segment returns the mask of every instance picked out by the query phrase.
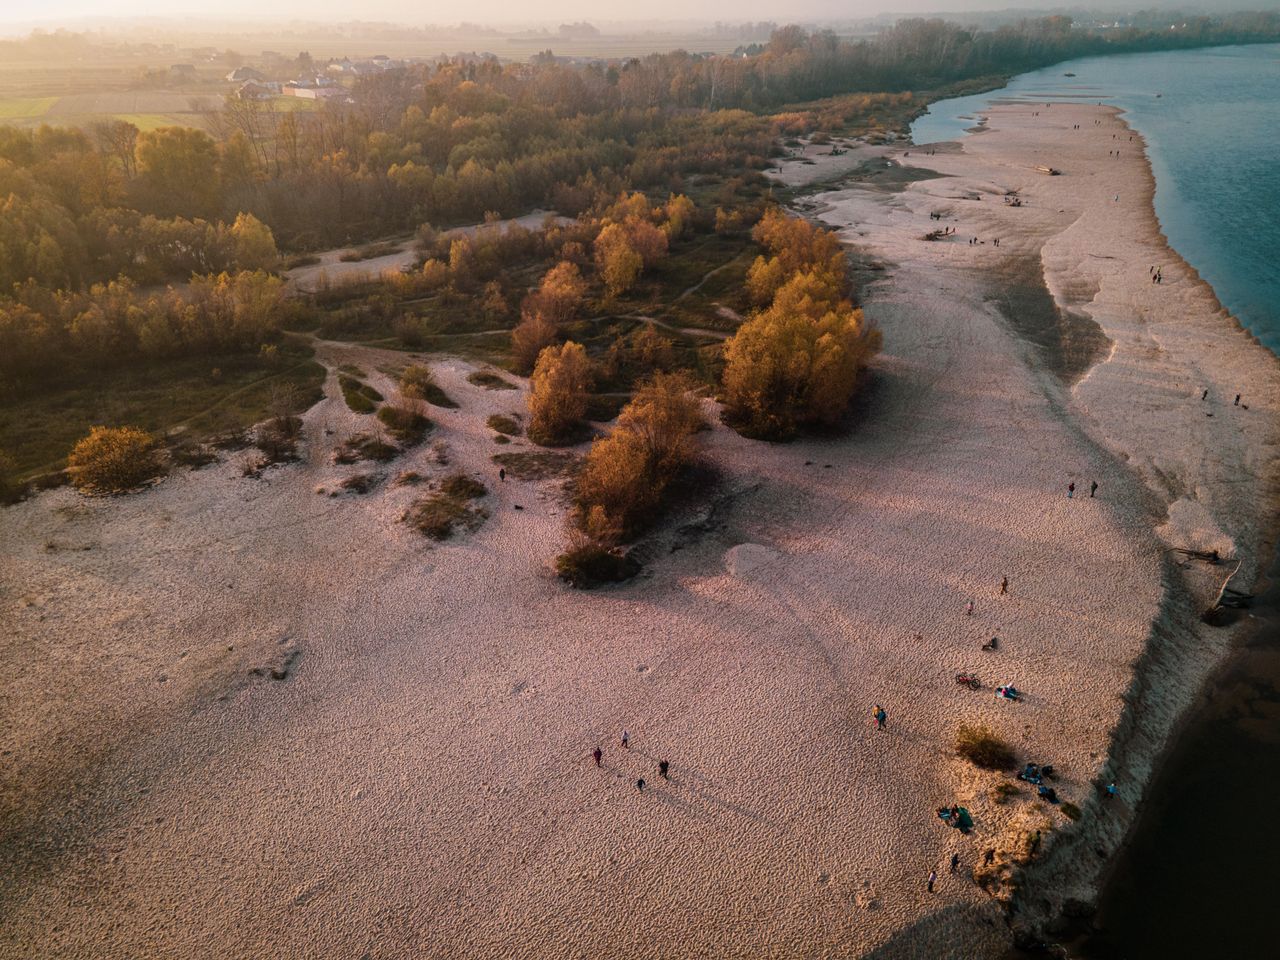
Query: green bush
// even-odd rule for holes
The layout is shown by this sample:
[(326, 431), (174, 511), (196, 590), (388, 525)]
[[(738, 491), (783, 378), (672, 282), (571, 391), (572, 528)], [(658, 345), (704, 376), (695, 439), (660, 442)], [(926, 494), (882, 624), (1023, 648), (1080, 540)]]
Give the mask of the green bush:
[(980, 768), (994, 770), (1008, 770), (1016, 764), (1016, 757), (1011, 747), (986, 726), (963, 724), (956, 730), (955, 749), (959, 755)]
[(378, 405), (384, 398), (375, 388), (352, 377), (345, 375), (339, 375), (339, 383), (345, 401), (350, 409), (354, 412), (364, 414), (373, 413)]

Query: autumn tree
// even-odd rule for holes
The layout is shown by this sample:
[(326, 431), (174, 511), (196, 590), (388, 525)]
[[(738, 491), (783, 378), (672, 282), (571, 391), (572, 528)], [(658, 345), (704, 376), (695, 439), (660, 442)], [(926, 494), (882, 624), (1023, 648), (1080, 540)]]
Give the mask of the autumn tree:
[(828, 275), (812, 271), (794, 275), (778, 292), (771, 306), (748, 320), (726, 344), (723, 380), (726, 419), (749, 436), (773, 439), (790, 438), (802, 425), (834, 425), (844, 415), (857, 384), (858, 372), (879, 347), (879, 331), (866, 329), (861, 311), (854, 309)]
[(97, 426), (92, 428), (90, 434), (78, 441), (68, 459), (68, 471), (75, 486), (87, 493), (100, 494), (121, 493), (135, 488), (159, 473), (159, 462), (156, 455), (155, 440), (145, 431), (132, 427), (111, 428)]
[(217, 214), (220, 201), (218, 154), (214, 140), (201, 130), (184, 127), (163, 127), (138, 134), (136, 144), (136, 183), (140, 198), (146, 208), (157, 215), (170, 217), (179, 215), (212, 218)]
[(279, 263), (279, 256), (272, 231), (252, 214), (241, 212), (230, 229), (235, 247), (235, 260), (240, 270), (271, 270)]
[(777, 207), (770, 207), (752, 231), (753, 238), (769, 252), (770, 257), (758, 256), (748, 271), (747, 290), (753, 301), (760, 305), (768, 304), (777, 291), (797, 272), (815, 272), (830, 279), (836, 286), (844, 285), (845, 259), (838, 239), (834, 234), (799, 218), (789, 217)]
[(595, 263), (609, 297), (617, 297), (631, 289), (643, 269), (644, 261), (640, 253), (634, 248), (624, 227), (616, 223), (610, 223), (603, 228), (594, 243), (594, 255)]
[(593, 375), (590, 361), (581, 345), (570, 341), (558, 347), (546, 347), (539, 356), (531, 378), (528, 402), (530, 421), (527, 433), (537, 444), (549, 445), (569, 441), (580, 426), (586, 413)]
[(693, 380), (685, 373), (659, 374), (639, 388), (620, 414), (615, 428), (608, 436), (594, 442), (575, 488), (576, 515), (579, 528), (590, 538), (607, 543), (617, 539), (629, 539), (651, 521), (660, 508), (669, 485), (694, 456), (694, 438), (704, 423)]

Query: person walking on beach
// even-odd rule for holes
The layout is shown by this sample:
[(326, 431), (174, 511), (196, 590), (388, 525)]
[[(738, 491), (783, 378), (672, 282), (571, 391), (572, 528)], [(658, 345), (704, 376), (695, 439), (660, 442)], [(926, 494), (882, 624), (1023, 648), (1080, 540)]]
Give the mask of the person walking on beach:
[(974, 602), (971, 600), (969, 600), (966, 605), (966, 614), (972, 617), (974, 610)]
[(506, 474), (505, 468), (500, 468), (499, 473), (500, 482), (505, 482), (505, 478)]
[(1075, 487), (1073, 480), (1068, 486), (1067, 491), (1068, 498), (1073, 498)]
[(934, 885), (937, 877), (936, 870), (931, 870), (927, 880), (927, 892), (932, 893), (934, 892)]
[(950, 862), (950, 871), (952, 874), (956, 874), (959, 863), (959, 857), (958, 853), (953, 853)]
[(1208, 392), (1209, 392), (1207, 388), (1205, 388), (1202, 393), (1202, 401), (1206, 400)]
[(882, 705), (876, 704), (873, 713), (873, 717), (876, 723), (878, 730), (885, 730), (887, 722), (887, 713)]
[(642, 793), (645, 787), (645, 781), (642, 777), (636, 781), (637, 790)]
[(989, 866), (993, 863), (995, 856), (995, 850), (989, 847), (984, 854), (984, 866)]
[(1092, 481), (1090, 488), (1090, 498), (1094, 498), (1097, 490), (1099, 486), (1096, 481)]
[(660, 760), (658, 766), (660, 777), (665, 780), (669, 780), (668, 770), (669, 772), (669, 762), (666, 760)]
[(598, 769), (602, 766), (602, 750), (598, 745), (593, 751), (593, 758)]
[(1241, 394), (1236, 394), (1234, 401), (1233, 406), (1239, 406), (1240, 400), (1241, 398)]
[(1002, 595), (1007, 594), (1008, 590), (1008, 577), (1003, 575), (1000, 587), (1000, 592)]
[(622, 747), (629, 750), (629, 743), (630, 737), (627, 729), (623, 728), (620, 739)]

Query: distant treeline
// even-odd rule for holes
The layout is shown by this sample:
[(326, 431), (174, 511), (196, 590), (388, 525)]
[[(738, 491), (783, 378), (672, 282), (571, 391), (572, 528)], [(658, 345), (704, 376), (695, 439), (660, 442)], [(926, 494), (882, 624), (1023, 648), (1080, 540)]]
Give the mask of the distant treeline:
[(975, 32), (940, 20), (905, 20), (872, 39), (844, 40), (829, 32), (783, 27), (752, 56), (704, 56), (680, 51), (617, 63), (565, 64), (545, 56), (525, 65), (471, 57), (395, 69), (357, 79), (350, 102), (311, 111), (276, 111), (270, 102), (230, 98), (209, 120), (210, 131), (180, 128), (141, 131), (125, 121), (100, 123), (87, 130), (0, 128), (0, 291), (21, 283), (75, 291), (122, 276), (146, 284), (230, 270), (270, 267), (277, 243), (288, 250), (314, 249), (417, 228), (425, 223), (443, 226), (550, 206), (570, 216), (606, 204), (628, 189), (664, 196), (694, 182), (722, 184), (722, 203), (731, 206), (735, 180), (767, 164), (776, 136), (903, 116), (929, 96), (912, 93), (1036, 68), (1079, 55), (1280, 39), (1280, 13), (1180, 19), (1176, 29), (1077, 29), (1067, 17), (1048, 17)]

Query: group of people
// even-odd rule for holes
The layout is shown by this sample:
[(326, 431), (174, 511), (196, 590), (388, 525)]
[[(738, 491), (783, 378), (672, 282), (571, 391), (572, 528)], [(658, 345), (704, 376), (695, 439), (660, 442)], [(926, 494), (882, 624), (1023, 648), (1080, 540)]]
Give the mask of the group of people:
[(1154, 265), (1150, 267), (1149, 272), (1153, 284), (1158, 284), (1162, 283), (1162, 268)]
[[(669, 780), (669, 761), (664, 759), (658, 761), (657, 767), (659, 777), (664, 780)], [(602, 768), (603, 752), (601, 746), (596, 746), (592, 752), (592, 756), (597, 768)], [(625, 728), (621, 731), (620, 744), (624, 750), (630, 750), (630, 732)], [(636, 780), (636, 788), (642, 794), (646, 786), (646, 780), (642, 777)]]

